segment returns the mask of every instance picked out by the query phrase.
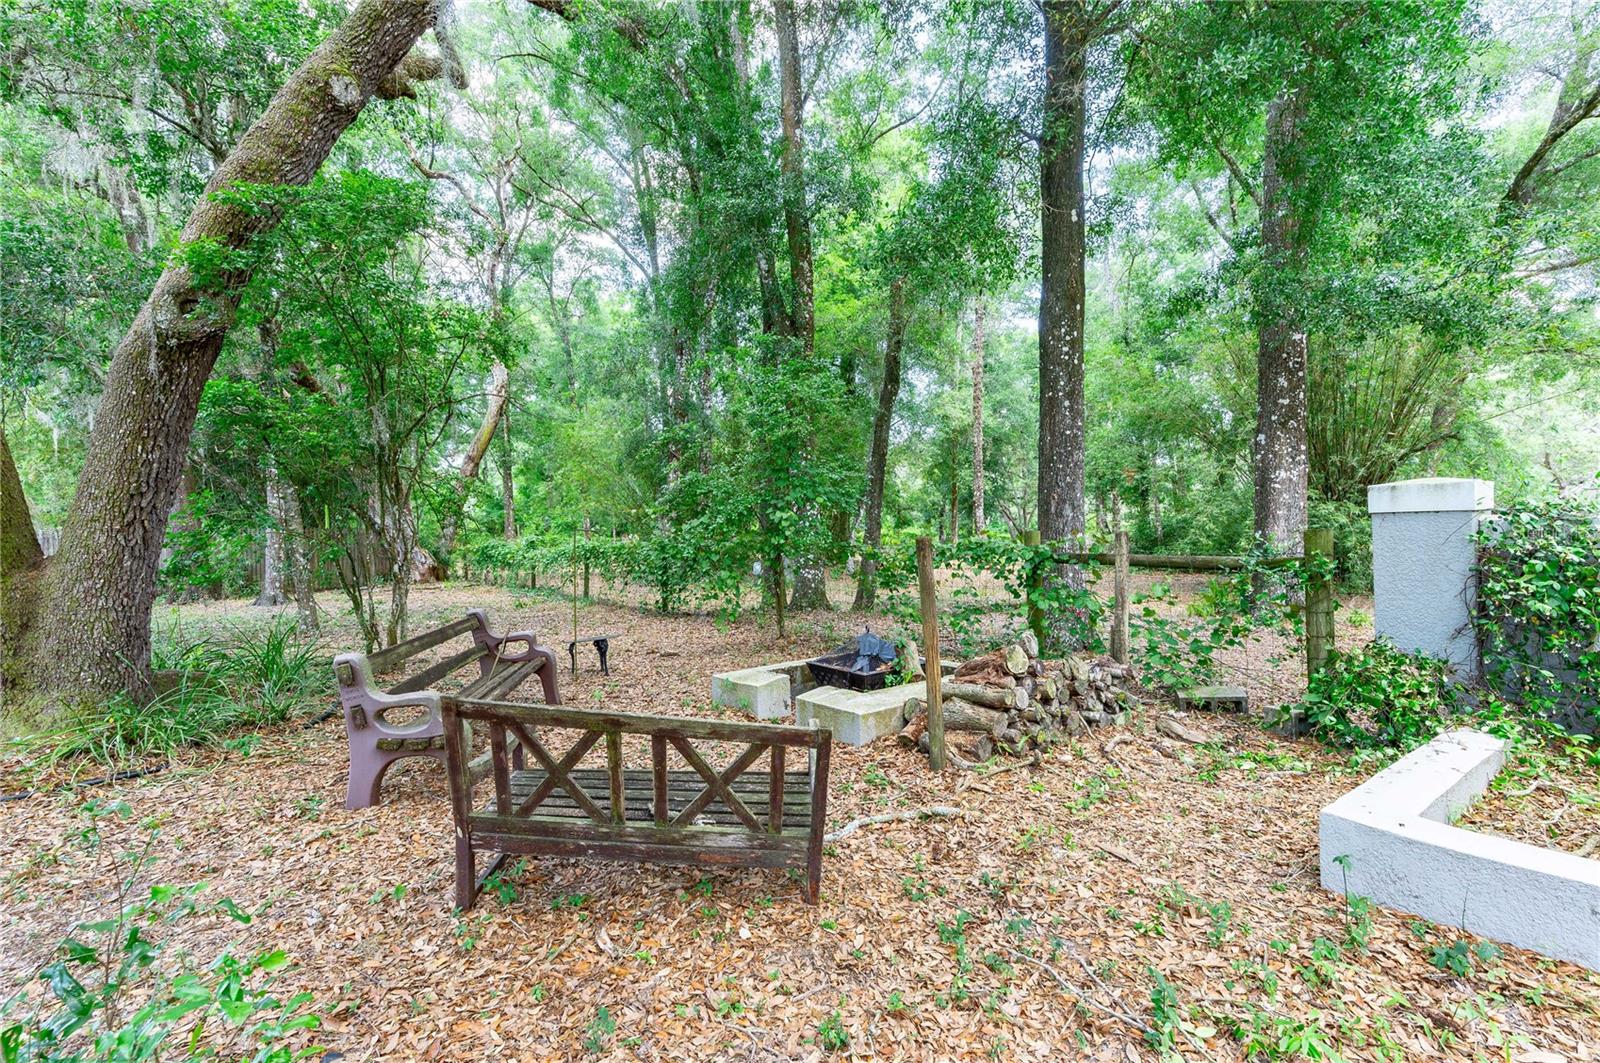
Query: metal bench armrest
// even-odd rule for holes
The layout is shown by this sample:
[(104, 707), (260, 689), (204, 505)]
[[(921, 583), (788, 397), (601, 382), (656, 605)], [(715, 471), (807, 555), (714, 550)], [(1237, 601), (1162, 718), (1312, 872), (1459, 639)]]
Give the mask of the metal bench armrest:
[[(441, 719), (440, 694), (426, 690), (397, 695), (385, 693), (375, 686), (366, 654), (346, 653), (334, 657), (334, 668), (348, 730), (352, 733), (372, 729), (379, 737), (392, 738), (420, 737), (440, 733)], [(425, 715), (410, 723), (402, 725), (392, 723), (384, 718), (388, 711), (401, 708), (421, 708), (427, 710)]]

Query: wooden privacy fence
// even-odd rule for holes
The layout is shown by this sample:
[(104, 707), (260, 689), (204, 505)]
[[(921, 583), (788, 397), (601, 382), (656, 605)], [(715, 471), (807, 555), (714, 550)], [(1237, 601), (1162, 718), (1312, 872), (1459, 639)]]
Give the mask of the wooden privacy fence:
[[(1334, 636), (1333, 616), (1335, 607), (1331, 572), (1334, 542), (1331, 528), (1309, 528), (1304, 532), (1303, 553), (1258, 560), (1236, 555), (1155, 555), (1130, 553), (1127, 531), (1117, 531), (1112, 552), (1057, 552), (1054, 557), (1063, 564), (1093, 564), (1109, 566), (1113, 569), (1113, 602), (1110, 638), (1111, 656), (1120, 663), (1129, 663), (1129, 616), (1131, 605), (1130, 569), (1135, 568), (1191, 572), (1230, 572), (1252, 568), (1283, 568), (1314, 560), (1305, 570), (1304, 645), (1308, 676), (1321, 670), (1332, 651)], [(1044, 611), (1032, 604), (1044, 576), (1041, 570), (1032, 574), (1035, 581), (1029, 588), (1028, 624), (1036, 636), (1044, 643)], [(1040, 545), (1040, 533), (1035, 529), (1021, 533), (1025, 545)]]

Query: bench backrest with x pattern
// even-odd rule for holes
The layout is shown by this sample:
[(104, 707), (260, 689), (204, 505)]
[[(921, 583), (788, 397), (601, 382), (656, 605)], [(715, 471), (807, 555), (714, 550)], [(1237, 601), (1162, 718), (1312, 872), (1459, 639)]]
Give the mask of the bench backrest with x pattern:
[[(513, 853), (580, 856), (638, 862), (718, 866), (752, 866), (805, 869), (807, 899), (815, 903), (819, 889), (831, 731), (769, 724), (651, 716), (445, 697), (442, 704), (456, 838), (458, 907), (470, 907), (483, 883), (475, 871), (477, 852)], [(720, 770), (709, 763), (696, 742), (732, 743), (745, 748)], [(648, 739), (649, 767), (627, 768), (624, 738)], [(490, 772), (471, 771), (473, 734), (487, 737)], [(604, 742), (605, 768), (580, 768), (585, 756)], [(559, 755), (550, 750), (551, 735), (565, 732), (573, 739)], [(669, 749), (676, 751), (689, 770), (669, 770)], [(492, 777), (493, 794), (474, 795), (477, 783)], [(633, 755), (643, 765), (643, 748)]]

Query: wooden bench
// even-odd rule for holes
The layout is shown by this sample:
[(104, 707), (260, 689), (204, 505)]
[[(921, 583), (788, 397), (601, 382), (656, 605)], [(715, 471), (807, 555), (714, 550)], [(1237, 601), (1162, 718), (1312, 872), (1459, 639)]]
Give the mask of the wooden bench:
[(601, 670), (603, 675), (609, 676), (608, 659), (609, 642), (616, 635), (608, 633), (581, 637), (568, 641), (569, 656), (571, 663), (572, 674), (576, 675), (577, 671), (576, 656), (576, 647), (583, 643), (592, 643), (595, 647), (598, 654)]
[[(486, 878), (507, 854), (535, 854), (713, 867), (804, 868), (806, 900), (818, 902), (831, 740), (828, 729), (660, 717), (543, 706), (527, 706), (445, 695), (442, 701), (456, 848), (456, 905), (470, 909)], [(744, 744), (744, 751), (719, 771), (707, 763), (694, 741)], [(649, 768), (624, 767), (624, 737), (648, 738)], [(473, 731), (488, 736), (490, 768), (480, 772), (470, 759)], [(559, 755), (544, 746), (540, 733), (571, 731), (572, 743)], [(478, 852), (498, 853), (482, 878), (474, 872)], [(603, 745), (604, 767), (579, 766), (597, 745)], [(668, 770), (668, 749), (676, 751), (690, 770)], [(526, 752), (537, 767), (519, 771), (515, 758)], [(475, 786), (492, 777), (492, 790), (477, 796)], [(787, 751), (807, 751), (808, 764)], [(766, 758), (767, 771), (749, 770)]]
[[(556, 660), (551, 649), (538, 644), (536, 635), (525, 631), (499, 636), (490, 630), (485, 612), (475, 608), (460, 619), (425, 632), (370, 655), (351, 653), (336, 655), (333, 663), (349, 741), (350, 765), (346, 807), (353, 810), (378, 803), (382, 778), (393, 762), (421, 755), (445, 761), (444, 725), (440, 708), (440, 693), (429, 688), (457, 671), (477, 665), (479, 675), (459, 692), (468, 697), (504, 699), (534, 675), (540, 677), (546, 704), (560, 705)], [(432, 648), (470, 634), (473, 643), (420, 670), (386, 690), (378, 688), (373, 678)], [(415, 718), (407, 722), (387, 719), (390, 711), (413, 710)]]

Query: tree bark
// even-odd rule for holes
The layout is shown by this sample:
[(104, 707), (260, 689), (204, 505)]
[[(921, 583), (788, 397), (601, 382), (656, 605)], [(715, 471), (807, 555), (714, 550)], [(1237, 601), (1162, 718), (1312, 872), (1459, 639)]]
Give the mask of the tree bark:
[(1264, 268), (1254, 295), (1258, 334), (1257, 383), (1257, 427), (1252, 443), (1254, 483), (1254, 529), (1259, 539), (1286, 553), (1298, 552), (1306, 524), (1309, 451), (1307, 428), (1307, 336), (1296, 302), (1296, 279), (1304, 268), (1309, 227), (1300, 215), (1298, 197), (1303, 178), (1303, 160), (1297, 159), (1304, 106), (1299, 93), (1292, 91), (1269, 105), (1263, 161), (1261, 221)]
[(517, 539), (517, 528), (515, 510), (513, 457), (510, 430), (510, 418), (508, 412), (502, 416), (502, 450), (501, 465), (503, 520), (503, 537), (507, 542)]
[(31, 513), (2, 425), (0, 428), (0, 578), (34, 568), (45, 560), (32, 522)]
[[(167, 267), (114, 353), (59, 553), (45, 571), (41, 609), (27, 638), (28, 678), (60, 705), (98, 699), (122, 688), (142, 697), (150, 693), (150, 612), (163, 536), (180, 477), (202, 390), (234, 318), (246, 272), (242, 270), (209, 284), (176, 260)], [(372, 96), (411, 94), (408, 76), (438, 76), (440, 63), (403, 59), (436, 16), (434, 0), (364, 0), (298, 69), (206, 185), (209, 194), (241, 182), (301, 186), (311, 179), (338, 139)], [(197, 202), (180, 236), (179, 247), (211, 244), (238, 249), (276, 224), (276, 217), (228, 204), (208, 194)]]
[(864, 554), (858, 574), (858, 584), (853, 608), (859, 610), (871, 609), (875, 603), (877, 562), (874, 555), (881, 545), (883, 499), (889, 443), (894, 409), (901, 383), (901, 356), (906, 325), (904, 278), (897, 278), (890, 284), (887, 334), (883, 372), (869, 453), (867, 493), (864, 508)]
[(483, 460), (494, 438), (508, 401), (509, 391), (509, 375), (506, 366), (498, 360), (492, 364), (487, 393), (488, 401), (483, 420), (462, 462), (455, 483), (455, 501), (440, 524), (440, 557), (448, 564), (459, 532), (459, 525), (469, 484), (477, 476)]
[(1093, 29), (1083, 3), (1051, 0), (1044, 5), (1045, 75), (1041, 145), (1041, 292), (1039, 318), (1040, 398), (1038, 498), (1040, 535), (1046, 542), (1077, 538), (1085, 526), (1084, 298), (1085, 235), (1083, 170), (1085, 146), (1087, 51)]
[(973, 462), (972, 511), (974, 533), (982, 535), (986, 528), (984, 452), (985, 447), (984, 424), (984, 396), (985, 354), (984, 339), (985, 305), (981, 294), (976, 301), (974, 313), (974, 330), (972, 344), (972, 416), (973, 420), (972, 435)]
[(285, 551), (280, 518), (283, 507), (281, 481), (274, 466), (268, 465), (265, 487), (267, 520), (265, 529), (261, 586), (253, 605), (261, 607), (276, 607), (285, 603), (284, 586)]
[(271, 515), (282, 531), (288, 580), (296, 605), (298, 631), (305, 635), (319, 631), (320, 620), (314, 596), (313, 574), (298, 490), (293, 482), (280, 478), (278, 496), (279, 511)]
[[(798, 39), (793, 0), (773, 0), (780, 72), (781, 123), (784, 148), (780, 164), (783, 187), (783, 204), (792, 291), (789, 312), (794, 337), (800, 341), (803, 356), (808, 362), (814, 353), (814, 286), (810, 220), (807, 208), (803, 131), (803, 105)], [(803, 558), (796, 561), (792, 595), (789, 605), (791, 609), (831, 609), (826, 587), (826, 567), (820, 558)]]
[(29, 506), (2, 425), (0, 425), (0, 689), (11, 685), (11, 664), (19, 659), (15, 653), (18, 636), (29, 625), (37, 599), (33, 584), (45, 559), (33, 525)]
[(790, 307), (793, 334), (800, 339), (804, 353), (809, 359), (814, 349), (813, 262), (804, 168), (803, 111), (800, 62), (793, 0), (773, 0), (780, 71), (781, 120), (784, 147), (780, 165), (783, 181), (783, 204), (793, 292)]

